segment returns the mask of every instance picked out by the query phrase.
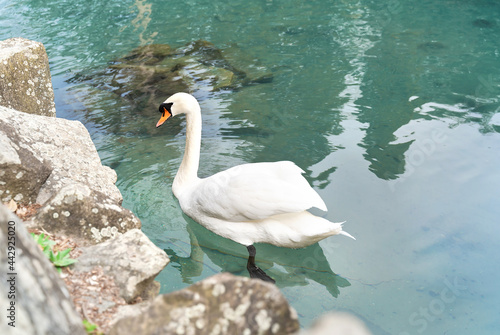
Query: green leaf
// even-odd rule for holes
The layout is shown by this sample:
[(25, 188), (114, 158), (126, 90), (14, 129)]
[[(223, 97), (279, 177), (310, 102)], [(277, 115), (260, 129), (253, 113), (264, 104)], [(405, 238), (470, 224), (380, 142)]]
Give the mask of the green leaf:
[(57, 267), (63, 267), (68, 266), (75, 263), (77, 260), (69, 258), (65, 259), (60, 259), (55, 261), (54, 264)]
[(37, 235), (31, 232), (31, 235), (34, 239), (42, 248), (44, 253), (47, 257), (55, 266), (58, 272), (61, 273), (61, 267), (69, 266), (69, 265), (73, 264), (78, 261), (69, 257), (69, 253), (71, 252), (71, 248), (68, 248), (62, 251), (55, 253), (52, 248), (56, 243), (50, 240), (48, 236), (46, 236), (42, 233), (43, 234)]
[(60, 252), (55, 255), (55, 259), (53, 261), (54, 265), (58, 267), (62, 267), (70, 265), (76, 262), (76, 260), (69, 257), (69, 254), (72, 248), (68, 248), (63, 251)]
[(49, 259), (52, 263), (57, 260), (56, 255), (56, 253), (55, 255), (52, 249), (50, 249), (49, 252)]
[(52, 250), (49, 246), (45, 246), (43, 249), (43, 253), (50, 259), (48, 260), (51, 260), (51, 256)]
[(71, 248), (68, 248), (64, 250), (59, 252), (58, 254), (58, 258), (62, 258), (60, 259), (67, 257), (71, 250)]
[(51, 248), (52, 247), (55, 245), (55, 242), (50, 240), (48, 236), (44, 236), (46, 235), (43, 233), (39, 235), (37, 235), (33, 233), (31, 233), (32, 236), (37, 244), (39, 244), (44, 250), (47, 246)]
[(84, 327), (87, 334), (96, 334), (100, 335), (103, 333), (99, 331), (97, 325), (94, 324), (85, 319), (81, 322), (83, 322)]

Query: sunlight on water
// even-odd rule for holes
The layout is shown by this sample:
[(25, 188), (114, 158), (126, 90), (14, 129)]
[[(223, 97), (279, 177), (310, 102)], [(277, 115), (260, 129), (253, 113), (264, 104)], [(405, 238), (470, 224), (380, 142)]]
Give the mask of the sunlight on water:
[(175, 48), (203, 38), (223, 50), (234, 48), (272, 72), (273, 81), (214, 92), (200, 80), (194, 94), (201, 102), (204, 121), (200, 176), (207, 176), (240, 163), (288, 159), (298, 163), (329, 208), (326, 218), (332, 221), (347, 221), (343, 228), (357, 238), (356, 242), (338, 235), (304, 249), (294, 250), (258, 244), (257, 263), (270, 275), (298, 313), (303, 327), (329, 310), (346, 310), (362, 318), (375, 334), (497, 334), (500, 296), (495, 279), (500, 276), (498, 242), (500, 209), (500, 53), (498, 45), (500, 5), (493, 1), (346, 1), (234, 1), (230, 2), (137, 0), (133, 1), (0, 1), (0, 39), (21, 36), (44, 42), (49, 55), (59, 117), (81, 120), (89, 130), (104, 163), (115, 169), (125, 205), (141, 219), (145, 233), (172, 257), (170, 264), (158, 277), (166, 294), (224, 270), (246, 277), (246, 249), (208, 231), (184, 215), (171, 192), (171, 184), (183, 155), (185, 137), (184, 120), (179, 118), (156, 130), (157, 110), (143, 110), (110, 89), (108, 65), (140, 45), (165, 42)]

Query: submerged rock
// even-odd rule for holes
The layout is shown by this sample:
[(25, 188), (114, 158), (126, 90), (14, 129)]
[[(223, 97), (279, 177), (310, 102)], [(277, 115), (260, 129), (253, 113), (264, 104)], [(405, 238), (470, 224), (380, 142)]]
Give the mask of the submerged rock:
[(206, 279), (180, 291), (162, 295), (152, 301), (150, 306), (140, 315), (119, 320), (111, 330), (109, 334), (239, 334), (291, 334), (298, 331), (299, 327), (296, 312), (288, 303), (278, 288), (274, 285), (260, 280), (234, 276), (227, 273), (222, 273)]
[(440, 51), (446, 48), (446, 47), (443, 43), (436, 41), (429, 41), (427, 42), (426, 42), (418, 44), (417, 48), (422, 51), (430, 53), (431, 52), (435, 52)]
[(473, 26), (480, 28), (492, 28), (496, 25), (494, 21), (483, 19), (477, 19), (472, 22)]
[(22, 38), (12, 38), (0, 42), (0, 105), (10, 108), (16, 109), (26, 113), (50, 116), (55, 116), (56, 114), (48, 57), (42, 43), (29, 40)]
[[(115, 92), (129, 99), (145, 98), (144, 93), (153, 98), (157, 96), (163, 98), (179, 91), (211, 90), (232, 89), (251, 84), (270, 82), (273, 77), (272, 73), (255, 59), (250, 57), (235, 45), (222, 49), (215, 47), (212, 43), (202, 40), (198, 40), (173, 50), (169, 45), (161, 44), (155, 44), (137, 48), (128, 55), (112, 63), (107, 74), (111, 74), (115, 79), (110, 85), (116, 88)], [(129, 80), (119, 80), (127, 76)]]
[[(120, 112), (112, 116), (108, 129), (127, 132), (134, 131), (143, 131), (154, 132), (151, 120), (143, 117), (148, 116), (156, 118), (159, 104), (169, 96), (177, 92), (195, 92), (199, 91), (210, 92), (237, 89), (249, 85), (272, 82), (273, 78), (272, 72), (264, 66), (256, 59), (251, 57), (235, 44), (221, 49), (206, 41), (198, 40), (177, 48), (164, 44), (155, 44), (139, 47), (132, 51), (127, 55), (112, 62), (106, 70), (86, 78), (82, 77), (73, 79), (75, 82), (88, 80), (90, 84), (102, 92), (111, 92), (121, 97), (121, 104), (131, 106), (122, 108)], [(134, 129), (123, 130), (127, 123), (134, 123)], [(98, 122), (104, 122), (100, 118)]]

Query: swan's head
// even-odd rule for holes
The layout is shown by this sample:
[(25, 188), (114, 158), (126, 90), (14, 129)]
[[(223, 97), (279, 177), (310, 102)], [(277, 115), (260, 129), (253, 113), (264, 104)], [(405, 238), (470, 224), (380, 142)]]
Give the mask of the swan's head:
[(199, 113), (200, 109), (199, 103), (197, 101), (193, 96), (187, 93), (179, 92), (171, 96), (166, 100), (159, 106), (159, 111), (162, 115), (156, 126), (157, 127), (161, 126), (167, 119), (176, 115), (184, 113), (189, 114), (195, 112)]

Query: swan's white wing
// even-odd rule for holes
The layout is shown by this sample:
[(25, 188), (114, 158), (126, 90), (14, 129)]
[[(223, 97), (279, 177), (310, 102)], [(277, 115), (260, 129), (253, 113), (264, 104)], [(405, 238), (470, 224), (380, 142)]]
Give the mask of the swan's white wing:
[(293, 163), (288, 161), (270, 163), (257, 163), (240, 165), (221, 172), (202, 180), (191, 196), (190, 202), (192, 206), (196, 206), (196, 210), (208, 216), (228, 221), (243, 221), (263, 219), (273, 215), (303, 211), (315, 207), (326, 211), (326, 205), (320, 197), (310, 186), (302, 175), (303, 171)]

